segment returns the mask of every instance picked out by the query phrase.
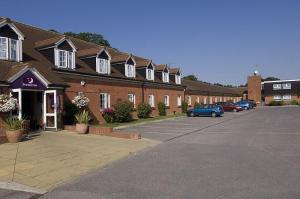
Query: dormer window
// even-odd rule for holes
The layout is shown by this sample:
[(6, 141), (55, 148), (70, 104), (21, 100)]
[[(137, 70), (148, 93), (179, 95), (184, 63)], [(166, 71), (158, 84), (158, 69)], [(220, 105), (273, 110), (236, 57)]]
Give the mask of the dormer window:
[(135, 64), (135, 63), (132, 59), (131, 57), (126, 63), (125, 66), (125, 76), (128, 77), (136, 77)]
[(181, 84), (181, 76), (177, 74), (176, 76), (175, 74), (175, 83), (177, 84)]
[(109, 74), (111, 73), (110, 58), (110, 57), (106, 51), (102, 51), (97, 57), (96, 64), (96, 71), (101, 74)]
[(147, 80), (154, 80), (154, 70), (152, 69), (148, 69), (147, 67), (146, 72), (146, 76)]
[(0, 23), (0, 59), (6, 60), (17, 61), (22, 61), (22, 40), (24, 40), (24, 36), (23, 35), (17, 28), (14, 24), (6, 22), (2, 22), (4, 23)]
[(162, 79), (164, 83), (169, 83), (169, 73), (167, 72), (162, 72)]

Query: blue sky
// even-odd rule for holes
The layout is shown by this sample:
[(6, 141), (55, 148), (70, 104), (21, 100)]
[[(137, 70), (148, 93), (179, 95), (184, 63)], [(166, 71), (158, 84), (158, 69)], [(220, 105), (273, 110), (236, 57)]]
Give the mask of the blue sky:
[[(49, 1), (29, 0), (1, 1), (1, 15), (32, 25), (48, 29), (55, 29), (61, 32), (71, 31), (76, 32), (87, 31), (100, 33), (111, 42), (112, 46), (126, 52), (152, 59), (157, 63), (165, 63), (181, 67), (184, 74), (194, 74), (204, 81), (238, 85), (246, 82), (246, 77), (256, 69), (265, 77), (274, 76), (284, 79), (300, 78), (300, 1), (266, 0), (225, 0), (190, 1), (152, 0), (109, 0), (103, 1), (99, 0), (71, 1), (53, 0)], [(12, 2), (17, 7), (11, 8)]]

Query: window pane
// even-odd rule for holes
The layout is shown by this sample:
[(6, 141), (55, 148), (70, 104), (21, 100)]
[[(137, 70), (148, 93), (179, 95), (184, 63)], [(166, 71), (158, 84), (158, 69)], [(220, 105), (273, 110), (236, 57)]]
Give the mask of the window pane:
[(62, 67), (66, 67), (66, 52), (65, 51), (61, 51), (60, 49), (59, 54), (59, 66)]
[(10, 59), (13, 60), (17, 60), (17, 40), (11, 39), (10, 42)]
[(68, 66), (69, 68), (73, 68), (73, 52), (68, 52)]
[(8, 52), (7, 45), (7, 38), (0, 38), (0, 58), (2, 59), (6, 59), (7, 57), (7, 52), (8, 54), (7, 50)]

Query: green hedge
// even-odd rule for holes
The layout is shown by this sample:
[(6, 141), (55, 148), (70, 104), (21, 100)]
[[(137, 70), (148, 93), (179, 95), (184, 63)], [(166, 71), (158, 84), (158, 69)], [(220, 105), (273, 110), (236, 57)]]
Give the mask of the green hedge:
[(166, 114), (166, 107), (165, 103), (161, 102), (158, 103), (158, 109), (160, 117), (161, 116), (165, 116)]
[(269, 104), (269, 106), (280, 106), (284, 105), (283, 101), (276, 101), (272, 100)]
[(114, 116), (115, 123), (116, 122), (121, 122), (119, 123), (131, 121), (132, 119), (132, 115), (130, 114), (134, 111), (133, 107), (133, 103), (132, 103), (128, 101), (117, 101), (117, 103), (113, 106), (115, 111)]
[(188, 103), (184, 101), (182, 101), (181, 105), (182, 113), (186, 113), (188, 108)]
[(139, 103), (137, 110), (137, 114), (139, 118), (149, 118), (151, 114), (153, 109), (152, 108), (148, 103), (141, 103), (140, 105)]

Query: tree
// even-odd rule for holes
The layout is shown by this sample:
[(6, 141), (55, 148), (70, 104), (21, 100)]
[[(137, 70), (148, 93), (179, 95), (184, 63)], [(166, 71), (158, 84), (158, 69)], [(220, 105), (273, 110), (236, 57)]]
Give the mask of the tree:
[(279, 78), (275, 77), (268, 77), (266, 78), (262, 78), (262, 81), (272, 81), (281, 80)]
[(198, 78), (194, 75), (188, 75), (182, 78), (184, 79), (194, 81), (198, 81)]
[(65, 35), (76, 38), (89, 42), (95, 43), (96, 44), (105, 46), (110, 47), (112, 47), (111, 46), (108, 40), (104, 39), (104, 37), (100, 34), (96, 33), (84, 32), (77, 33), (71, 32), (65, 32), (64, 35)]

